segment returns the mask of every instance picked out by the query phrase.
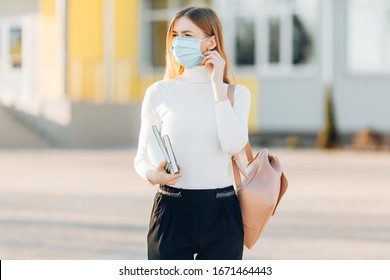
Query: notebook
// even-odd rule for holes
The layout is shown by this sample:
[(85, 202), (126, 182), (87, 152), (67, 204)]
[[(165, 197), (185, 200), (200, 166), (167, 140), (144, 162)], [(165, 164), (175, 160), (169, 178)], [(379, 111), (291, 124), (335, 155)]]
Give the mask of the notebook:
[(174, 152), (168, 135), (165, 135), (162, 137), (158, 129), (154, 124), (152, 127), (155, 138), (156, 139), (162, 153), (167, 162), (166, 166), (164, 167), (167, 173), (174, 174), (178, 173), (180, 171), (179, 170)]
[(178, 167), (176, 158), (171, 144), (170, 139), (168, 135), (163, 135), (162, 137), (166, 148), (167, 150), (171, 165), (171, 173), (174, 174), (178, 173), (179, 172), (179, 168)]

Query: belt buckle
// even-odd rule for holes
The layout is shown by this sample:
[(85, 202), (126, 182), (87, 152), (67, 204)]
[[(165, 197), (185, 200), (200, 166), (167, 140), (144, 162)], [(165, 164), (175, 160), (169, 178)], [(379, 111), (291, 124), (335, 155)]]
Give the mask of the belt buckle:
[(217, 198), (224, 198), (229, 197), (235, 195), (235, 191), (233, 190), (226, 192), (217, 192), (216, 197)]
[(159, 194), (160, 193), (167, 196), (172, 197), (181, 197), (181, 191), (177, 192), (171, 192), (164, 190), (160, 188), (158, 190)]

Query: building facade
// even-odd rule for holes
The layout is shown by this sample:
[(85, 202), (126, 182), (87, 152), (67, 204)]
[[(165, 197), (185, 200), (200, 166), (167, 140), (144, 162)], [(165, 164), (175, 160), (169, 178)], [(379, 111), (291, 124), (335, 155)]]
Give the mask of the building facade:
[(54, 144), (61, 146), (136, 144), (139, 130), (141, 102), (146, 89), (151, 83), (162, 78), (164, 67), (165, 37), (169, 21), (178, 10), (189, 5), (209, 6), (219, 13), (223, 25), (225, 42), (230, 58), (234, 81), (245, 85), (252, 91), (252, 103), (249, 122), (250, 132), (259, 135), (316, 135), (323, 125), (325, 117), (325, 88), (332, 87), (336, 121), (341, 134), (352, 134), (367, 127), (385, 134), (390, 134), (390, 111), (386, 108), (390, 102), (390, 0), (138, 0), (0, 0), (0, 102)]

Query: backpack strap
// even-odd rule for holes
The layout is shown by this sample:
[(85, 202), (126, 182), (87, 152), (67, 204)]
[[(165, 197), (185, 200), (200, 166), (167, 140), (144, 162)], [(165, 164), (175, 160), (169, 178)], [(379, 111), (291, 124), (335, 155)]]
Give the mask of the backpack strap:
[[(241, 180), (240, 171), (245, 176), (247, 176), (246, 171), (245, 173), (244, 168), (241, 163), (238, 154), (236, 154), (232, 156), (232, 162), (235, 181), (237, 187), (239, 190), (242, 186), (242, 182)], [(278, 198), (275, 206), (273, 210), (272, 215), (274, 215), (277, 207), (282, 197), (286, 191), (288, 186), (288, 182), (284, 172), (282, 172), (281, 177), (281, 186)], [(233, 106), (234, 102), (234, 93), (235, 85), (231, 84), (228, 85), (228, 90), (227, 94), (232, 106)], [(249, 140), (245, 147), (246, 155), (249, 163), (254, 160), (253, 159), (253, 155)]]

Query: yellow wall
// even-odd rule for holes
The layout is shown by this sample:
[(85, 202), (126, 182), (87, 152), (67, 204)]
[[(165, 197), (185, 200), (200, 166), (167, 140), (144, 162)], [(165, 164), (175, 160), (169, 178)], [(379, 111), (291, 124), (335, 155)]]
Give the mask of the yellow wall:
[(55, 0), (40, 0), (40, 10), (41, 16), (48, 17), (49, 17), (53, 18), (55, 14)]
[(137, 45), (138, 37), (138, 8), (138, 1), (119, 0), (115, 0), (115, 31), (116, 35), (115, 40), (116, 54), (118, 58), (127, 57), (136, 57), (138, 54), (138, 49)]
[[(104, 20), (111, 20), (110, 18), (105, 19), (103, 0), (69, 0), (68, 7), (68, 91), (73, 100), (94, 101), (104, 101), (106, 96), (110, 96), (111, 101), (127, 102), (133, 100), (139, 100), (141, 95), (139, 91), (138, 56), (139, 51), (138, 44), (139, 10), (140, 0), (113, 0), (114, 10), (114, 44), (115, 48), (113, 57), (108, 58), (114, 64), (113, 73), (109, 73), (114, 80), (105, 80), (105, 71), (111, 71), (112, 68), (103, 68), (111, 65), (104, 65)], [(105, 82), (114, 83), (114, 87), (106, 87)], [(105, 89), (111, 90), (116, 92), (105, 92)]]
[(139, 49), (138, 44), (140, 35), (138, 31), (139, 25), (139, 21), (140, 1), (136, 0), (115, 0), (115, 42), (116, 76), (116, 96), (119, 101), (139, 100), (141, 95), (139, 90), (140, 80), (138, 72), (139, 67), (138, 63)]
[(69, 0), (68, 4), (68, 93), (73, 99), (77, 100), (81, 99), (86, 101), (99, 100), (103, 98), (103, 89), (104, 85), (103, 76), (103, 0)]
[(257, 105), (258, 95), (260, 91), (259, 88), (259, 81), (253, 77), (247, 76), (238, 76), (235, 83), (244, 85), (250, 90), (251, 94), (251, 105), (250, 109), (248, 125), (249, 129), (249, 132), (253, 132), (256, 130), (257, 120), (258, 122), (257, 111)]

